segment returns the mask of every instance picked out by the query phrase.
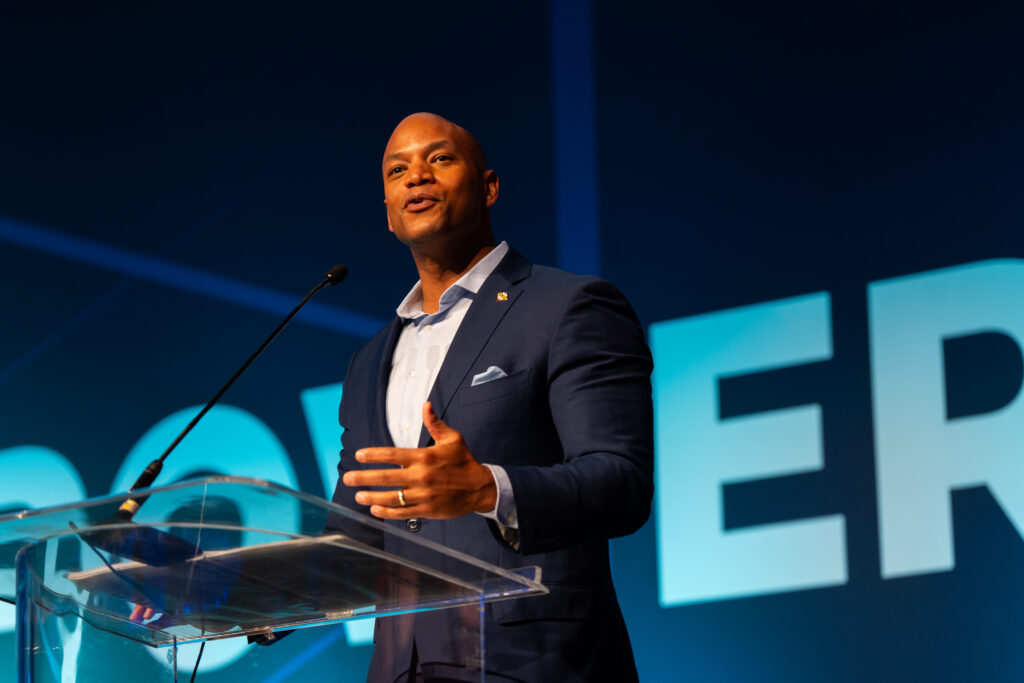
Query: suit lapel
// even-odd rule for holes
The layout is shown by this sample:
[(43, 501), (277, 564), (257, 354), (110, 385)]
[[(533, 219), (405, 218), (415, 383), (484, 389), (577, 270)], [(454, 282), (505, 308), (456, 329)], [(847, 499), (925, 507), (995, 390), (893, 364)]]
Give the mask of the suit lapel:
[[(515, 303), (523, 290), (517, 283), (529, 276), (532, 265), (511, 248), (508, 253), (482, 285), (460, 326), (450, 347), (429, 395), (429, 399), (437, 415), (444, 417), (454, 395), (463, 382), (487, 342), (502, 319)], [(421, 432), (419, 447), (426, 447), (430, 442), (430, 437), (425, 427)], [(505, 293), (507, 297), (499, 297), (499, 293)]]

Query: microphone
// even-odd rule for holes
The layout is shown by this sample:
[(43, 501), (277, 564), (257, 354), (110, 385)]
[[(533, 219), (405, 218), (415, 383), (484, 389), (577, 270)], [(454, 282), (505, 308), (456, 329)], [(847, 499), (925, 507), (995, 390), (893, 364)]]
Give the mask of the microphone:
[[(289, 313), (268, 337), (188, 424), (167, 448), (160, 457), (150, 463), (128, 491), (131, 492), (151, 485), (162, 469), (163, 463), (168, 456), (238, 378), (288, 324), (299, 311), (318, 291), (327, 286), (335, 286), (347, 277), (349, 268), (339, 263), (328, 271), (321, 282), (308, 292), (298, 305)], [(130, 522), (148, 496), (138, 496), (126, 498), (117, 511), (117, 518)]]

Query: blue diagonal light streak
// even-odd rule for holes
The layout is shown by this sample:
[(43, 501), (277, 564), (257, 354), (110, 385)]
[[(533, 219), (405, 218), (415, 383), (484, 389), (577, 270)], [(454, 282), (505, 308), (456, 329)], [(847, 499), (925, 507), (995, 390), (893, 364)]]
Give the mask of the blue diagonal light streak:
[(43, 356), (51, 349), (86, 322), (94, 315), (115, 300), (127, 290), (132, 281), (127, 278), (123, 278), (113, 287), (76, 314), (64, 320), (58, 328), (39, 341), (28, 351), (5, 368), (0, 371), (0, 385), (4, 384), (15, 376), (24, 368)]
[[(0, 217), (0, 240), (26, 248), (123, 274), (128, 276), (279, 316), (287, 314), (298, 301), (298, 297), (269, 288), (81, 237), (38, 226), (31, 225), (5, 217)], [(361, 338), (368, 338), (384, 325), (384, 320), (316, 302), (309, 302), (297, 320), (306, 324)]]
[(285, 680), (304, 666), (322, 652), (342, 638), (345, 633), (344, 629), (339, 625), (327, 631), (328, 633), (297, 653), (280, 668), (264, 679), (262, 683), (279, 683)]

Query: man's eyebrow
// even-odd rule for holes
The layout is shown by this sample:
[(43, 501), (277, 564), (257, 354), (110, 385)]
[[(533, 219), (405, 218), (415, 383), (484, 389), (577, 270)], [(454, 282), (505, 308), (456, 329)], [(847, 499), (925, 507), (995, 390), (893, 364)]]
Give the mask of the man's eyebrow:
[[(429, 153), (439, 148), (446, 147), (454, 147), (454, 143), (447, 139), (440, 139), (427, 144), (424, 148), (424, 153), (430, 154)], [(386, 163), (393, 160), (404, 159), (407, 155), (407, 153), (403, 151), (397, 151), (385, 156), (384, 161)]]

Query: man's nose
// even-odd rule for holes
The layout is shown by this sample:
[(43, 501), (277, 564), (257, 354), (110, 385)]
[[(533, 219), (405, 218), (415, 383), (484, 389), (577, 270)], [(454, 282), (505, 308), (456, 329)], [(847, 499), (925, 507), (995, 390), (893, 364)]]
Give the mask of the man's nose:
[(421, 162), (412, 163), (406, 176), (408, 186), (413, 186), (435, 181), (434, 177), (428, 164)]

